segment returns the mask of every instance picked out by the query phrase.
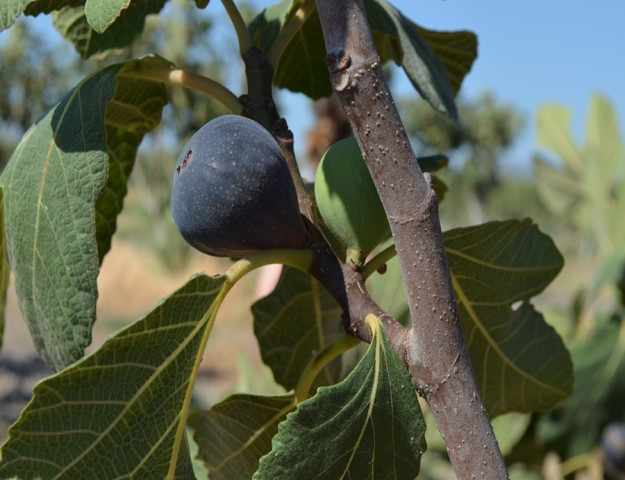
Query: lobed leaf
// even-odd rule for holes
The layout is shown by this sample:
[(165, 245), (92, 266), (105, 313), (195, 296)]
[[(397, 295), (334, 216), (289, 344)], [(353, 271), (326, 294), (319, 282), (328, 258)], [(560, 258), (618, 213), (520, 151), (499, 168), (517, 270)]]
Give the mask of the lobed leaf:
[[(302, 373), (315, 353), (335, 339), (344, 335), (340, 321), (341, 310), (335, 301), (314, 278), (294, 268), (284, 266), (275, 290), (266, 297), (257, 301), (252, 307), (254, 318), (254, 331), (259, 343), (263, 362), (272, 369), (275, 380), (287, 390), (294, 389)], [(338, 374), (337, 363), (331, 363), (321, 372), (317, 384), (335, 383)]]
[[(570, 356), (558, 334), (529, 303), (529, 299), (543, 290), (562, 268), (562, 258), (549, 237), (543, 234), (529, 221), (510, 220), (448, 231), (443, 234), (465, 337), (478, 383), (486, 406), (491, 417), (513, 411), (530, 412), (550, 409), (569, 395), (572, 389), (573, 379)], [(374, 298), (396, 318), (409, 318), (404, 286), (398, 262), (393, 258), (384, 275), (373, 274), (369, 279), (367, 285)]]
[[(141, 60), (111, 66), (87, 78), (67, 94), (25, 134), (0, 178), (4, 195), (6, 236), (8, 257), (15, 275), (15, 284), (21, 309), (37, 348), (47, 363), (58, 371), (80, 358), (91, 339), (91, 329), (95, 316), (99, 262), (108, 248), (125, 190), (125, 184), (135, 150), (144, 133), (158, 123), (165, 96), (163, 84), (125, 78), (126, 68), (132, 69), (137, 63), (163, 62), (151, 56)], [(105, 208), (98, 200), (104, 190), (107, 202), (113, 198), (116, 203)], [(126, 88), (135, 89), (131, 94)]]
[(65, 370), (39, 383), (34, 390), (34, 397), (19, 419), (9, 430), (9, 439), (2, 448), (0, 477), (73, 479), (80, 478), (194, 478), (185, 433), (186, 412), (190, 401), (193, 383), (216, 311), (228, 286), (225, 276), (213, 277), (198, 275), (155, 307), (150, 313), (105, 342), (97, 351)]
[(106, 15), (106, 20), (94, 20), (99, 30), (90, 24), (91, 19), (88, 18), (89, 10), (81, 6), (75, 7), (67, 7), (52, 13), (53, 25), (68, 41), (72, 42), (82, 57), (86, 58), (112, 49), (126, 47), (140, 34), (143, 29), (147, 15), (160, 12), (166, 0), (154, 0), (150, 1), (132, 2), (115, 17), (113, 23), (106, 24), (110, 19), (110, 15)]
[(290, 413), (280, 425), (277, 435), (273, 439), (271, 452), (263, 457), (254, 479), (328, 478), (356, 478), (360, 479), (375, 478), (414, 479), (419, 472), (420, 458), (426, 447), (424, 438), (425, 424), (417, 397), (406, 368), (388, 344), (380, 322), (375, 319), (372, 342), (362, 360), (344, 381), (330, 387), (320, 387), (315, 396), (299, 404), (295, 412)]
[[(526, 412), (548, 410), (571, 394), (573, 383), (572, 366), (568, 351), (555, 331), (529, 303), (529, 298), (541, 292), (555, 277), (563, 266), (563, 259), (550, 238), (539, 231), (529, 220), (492, 222), (480, 226), (456, 229), (445, 233), (444, 238), (462, 323), (475, 374), (486, 406), (491, 417), (511, 411)], [(522, 303), (513, 309), (514, 302)]]
[(259, 459), (271, 450), (271, 441), (278, 430), (278, 425), (294, 407), (296, 403), (293, 393), (279, 396), (234, 395), (214, 406), (208, 411), (195, 414), (189, 417), (189, 423), (195, 430), (194, 438), (199, 447), (199, 456), (209, 469), (212, 480), (249, 480), (258, 469)]

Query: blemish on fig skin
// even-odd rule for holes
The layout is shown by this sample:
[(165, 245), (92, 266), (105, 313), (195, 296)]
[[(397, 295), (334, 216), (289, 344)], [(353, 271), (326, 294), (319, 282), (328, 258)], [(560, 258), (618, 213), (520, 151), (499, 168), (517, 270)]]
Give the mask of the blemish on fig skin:
[(186, 168), (187, 165), (190, 159), (192, 152), (192, 151), (193, 150), (189, 149), (186, 154), (184, 159), (181, 165), (177, 166), (176, 169), (177, 173), (179, 174), (181, 170), (182, 169)]
[(188, 162), (190, 159), (192, 152), (191, 148), (186, 154), (185, 158), (182, 164), (182, 168), (184, 168), (187, 166)]

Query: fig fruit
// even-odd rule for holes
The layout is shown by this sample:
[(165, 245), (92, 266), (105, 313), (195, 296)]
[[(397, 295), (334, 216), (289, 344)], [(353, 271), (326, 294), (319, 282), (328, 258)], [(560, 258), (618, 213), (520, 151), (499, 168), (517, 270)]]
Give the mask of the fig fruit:
[(347, 250), (359, 249), (365, 257), (391, 233), (385, 212), (365, 161), (355, 138), (351, 137), (338, 142), (328, 149), (322, 158), (317, 171), (315, 181), (315, 195), (317, 206), (323, 222), (332, 235), (340, 242), (343, 251), (337, 252), (344, 260)]
[(174, 173), (171, 207), (173, 217), (177, 227), (184, 239), (195, 248), (210, 255), (235, 257), (261, 250), (280, 247), (301, 248), (308, 243), (308, 234), (299, 211), (297, 195), (286, 161), (276, 141), (261, 125), (247, 118), (234, 115), (223, 115), (210, 121), (194, 134), (184, 148), (178, 160)]

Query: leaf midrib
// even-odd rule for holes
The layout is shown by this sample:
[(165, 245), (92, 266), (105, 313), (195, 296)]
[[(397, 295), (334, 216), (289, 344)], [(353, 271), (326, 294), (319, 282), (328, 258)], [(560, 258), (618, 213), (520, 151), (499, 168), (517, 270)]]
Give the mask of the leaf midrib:
[[(152, 374), (126, 403), (125, 407), (93, 443), (70, 463), (65, 466), (54, 478), (58, 478), (86, 456), (91, 451), (99, 444), (102, 440), (123, 418), (126, 412), (131, 408), (144, 392), (170, 363), (189, 343), (204, 326), (213, 315), (215, 301), (210, 309), (206, 312), (196, 326), (167, 358), (157, 366)], [(164, 435), (158, 436), (158, 442), (162, 439)], [(208, 295), (213, 292), (207, 292)], [(143, 333), (149, 334), (149, 331)], [(179, 414), (176, 418), (178, 420)]]
[(482, 323), (472, 307), (471, 303), (456, 279), (452, 271), (451, 275), (452, 279), (452, 283), (458, 297), (458, 302), (463, 303), (474, 324), (486, 340), (488, 344), (497, 354), (504, 364), (506, 366), (523, 378), (540, 387), (556, 394), (561, 397), (566, 394), (562, 391), (551, 386), (528, 374), (522, 370), (504, 354)]

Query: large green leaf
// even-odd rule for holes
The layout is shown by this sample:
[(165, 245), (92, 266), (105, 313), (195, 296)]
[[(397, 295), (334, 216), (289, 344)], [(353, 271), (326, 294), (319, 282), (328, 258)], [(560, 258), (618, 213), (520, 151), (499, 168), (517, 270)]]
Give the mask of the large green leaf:
[(6, 298), (10, 276), (10, 267), (7, 256), (6, 238), (4, 232), (4, 203), (3, 192), (0, 188), (0, 348), (2, 345), (5, 318)]
[[(126, 176), (137, 146), (145, 132), (157, 124), (166, 99), (163, 85), (126, 78), (126, 74), (143, 62), (164, 62), (154, 57), (111, 66), (87, 78), (67, 94), (40, 120), (26, 133), (0, 178), (0, 184), (4, 190), (5, 222), (8, 257), (15, 276), (15, 284), (21, 308), (37, 349), (52, 368), (59, 370), (81, 357), (91, 338), (91, 329), (95, 316), (99, 259), (108, 248), (125, 190)], [(114, 206), (98, 204), (98, 198), (103, 191), (118, 203)], [(112, 166), (109, 177), (109, 160)]]
[[(526, 412), (547, 410), (566, 398), (571, 390), (573, 381), (570, 357), (560, 338), (527, 301), (539, 292), (557, 275), (562, 266), (562, 258), (550, 238), (543, 234), (529, 221), (511, 220), (452, 230), (444, 233), (444, 237), (463, 327), (473, 366), (487, 409), (492, 416), (512, 411)], [(405, 290), (398, 263), (394, 260), (389, 262), (385, 275), (374, 273), (368, 281), (368, 288), (377, 302), (397, 318), (403, 318), (408, 315)]]
[[(75, 7), (67, 7), (52, 13), (53, 24), (58, 31), (68, 40), (72, 43), (83, 58), (87, 58), (91, 56), (111, 49), (124, 47), (130, 44), (141, 32), (145, 23), (145, 19), (148, 14), (160, 12), (166, 0), (154, 0), (152, 1), (133, 2), (125, 9), (121, 10), (118, 17), (114, 18), (114, 23), (104, 26), (105, 30), (98, 32), (89, 22), (87, 9), (81, 6)], [(98, 21), (98, 27), (102, 27), (107, 21)]]
[(625, 376), (625, 323), (621, 316), (597, 318), (596, 329), (588, 336), (571, 347), (576, 381), (574, 390), (570, 399), (552, 413), (541, 418), (538, 424), (538, 432), (542, 441), (551, 446), (563, 441), (567, 446), (566, 451), (562, 452), (568, 458), (591, 451), (596, 445), (602, 427), (609, 421), (622, 421), (625, 416), (625, 405), (623, 401), (625, 394), (625, 385), (622, 380)]
[(530, 220), (520, 221), (492, 222), (474, 227), (455, 229), (445, 233), (444, 238), (462, 323), (474, 370), (487, 408), (491, 416), (512, 411), (528, 412), (547, 410), (570, 395), (573, 385), (572, 365), (568, 351), (555, 331), (528, 302), (531, 297), (541, 292), (562, 269), (563, 259), (550, 238), (540, 232)]
[(190, 416), (189, 423), (195, 430), (194, 438), (200, 448), (199, 456), (209, 468), (211, 480), (249, 480), (258, 468), (259, 459), (271, 450), (271, 440), (278, 430), (278, 425), (295, 406), (296, 402), (293, 393), (279, 396), (233, 395), (207, 411)]
[[(258, 340), (263, 360), (273, 371), (275, 380), (289, 390), (295, 387), (302, 373), (315, 353), (335, 339), (344, 335), (340, 320), (341, 310), (337, 303), (317, 281), (309, 275), (291, 267), (284, 267), (277, 286), (271, 294), (255, 303), (252, 307), (255, 334)], [(337, 363), (331, 363), (322, 370), (318, 384), (334, 383), (337, 379)]]
[[(376, 45), (382, 61), (393, 60), (404, 69), (415, 87), (436, 109), (447, 112), (452, 116), (457, 116), (453, 95), (457, 92), (464, 77), (469, 71), (477, 55), (477, 41), (475, 35), (469, 32), (435, 32), (424, 29), (411, 22), (384, 0), (366, 0), (365, 5)], [(274, 81), (277, 86), (303, 93), (314, 99), (330, 95), (332, 91), (327, 69), (325, 46), (317, 12), (312, 12), (301, 25), (283, 52), (275, 73)], [(261, 50), (267, 55), (282, 30), (302, 4), (301, 0), (284, 0), (264, 10), (249, 25), (250, 33)]]
[(43, 381), (35, 387), (33, 399), (19, 419), (9, 430), (9, 440), (3, 445), (0, 477), (76, 479), (81, 478), (193, 478), (185, 432), (186, 415), (195, 378), (215, 314), (228, 284), (225, 276), (213, 277), (199, 274), (161, 303), (151, 312), (104, 343), (97, 351), (65, 370)]
[(425, 426), (417, 396), (406, 368), (388, 344), (379, 320), (374, 320), (374, 339), (362, 360), (344, 381), (331, 387), (320, 387), (315, 396), (299, 404), (296, 411), (289, 414), (286, 420), (280, 424), (278, 433), (273, 439), (271, 452), (262, 458), (255, 479), (298, 479), (311, 478), (326, 479), (349, 478), (361, 479), (374, 478), (415, 479), (419, 471), (420, 459), (426, 447), (424, 438)]

